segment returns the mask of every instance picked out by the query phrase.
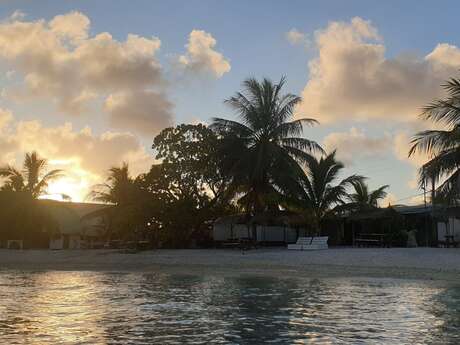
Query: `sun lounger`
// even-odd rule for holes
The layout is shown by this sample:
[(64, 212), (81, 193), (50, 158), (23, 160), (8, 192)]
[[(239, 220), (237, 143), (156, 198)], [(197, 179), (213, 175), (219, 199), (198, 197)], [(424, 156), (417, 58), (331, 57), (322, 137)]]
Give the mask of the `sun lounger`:
[(289, 250), (313, 250), (328, 249), (328, 236), (323, 236), (319, 237), (299, 237), (296, 243), (297, 244), (289, 244), (288, 247)]

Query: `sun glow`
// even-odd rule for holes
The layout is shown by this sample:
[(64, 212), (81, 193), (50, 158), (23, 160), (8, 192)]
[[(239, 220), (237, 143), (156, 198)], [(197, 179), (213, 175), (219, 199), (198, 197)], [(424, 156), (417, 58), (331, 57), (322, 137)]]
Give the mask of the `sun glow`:
[(79, 202), (84, 200), (88, 192), (89, 185), (87, 181), (83, 179), (74, 178), (68, 177), (63, 177), (51, 182), (50, 183), (47, 190), (47, 194), (42, 198), (57, 200), (61, 201), (70, 199), (72, 201)]

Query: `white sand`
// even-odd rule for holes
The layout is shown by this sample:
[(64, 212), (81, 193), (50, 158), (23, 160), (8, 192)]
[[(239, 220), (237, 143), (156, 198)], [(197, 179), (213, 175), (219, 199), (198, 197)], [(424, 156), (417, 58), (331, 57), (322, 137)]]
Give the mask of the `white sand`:
[(336, 276), (370, 276), (460, 281), (460, 248), (335, 248), (318, 251), (289, 251), (283, 248), (264, 248), (247, 251), (243, 254), (238, 250), (224, 249), (164, 250), (147, 251), (131, 254), (113, 250), (63, 250), (59, 251), (39, 250), (0, 250), (0, 269), (29, 270), (90, 270), (113, 271), (144, 271), (173, 270), (186, 273), (199, 270), (206, 273), (249, 274), (302, 275), (323, 277)]

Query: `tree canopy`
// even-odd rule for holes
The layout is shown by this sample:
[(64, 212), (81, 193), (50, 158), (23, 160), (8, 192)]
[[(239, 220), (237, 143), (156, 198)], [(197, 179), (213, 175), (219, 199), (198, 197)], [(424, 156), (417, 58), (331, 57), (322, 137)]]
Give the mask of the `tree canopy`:
[(301, 97), (291, 94), (281, 94), (286, 78), (281, 79), (277, 84), (267, 79), (260, 81), (251, 78), (243, 81), (243, 90), (225, 101), (237, 114), (239, 121), (220, 118), (214, 118), (211, 126), (222, 138), (222, 154), (225, 169), (232, 176), (233, 182), (238, 188), (242, 195), (239, 200), (248, 213), (252, 214), (270, 209), (277, 208), (285, 196), (296, 192), (299, 187), (299, 180), (303, 173), (300, 164), (308, 159), (310, 152), (323, 152), (319, 144), (302, 136), (304, 127), (317, 124), (316, 120), (309, 118), (302, 118), (294, 119), (294, 109), (301, 101)]

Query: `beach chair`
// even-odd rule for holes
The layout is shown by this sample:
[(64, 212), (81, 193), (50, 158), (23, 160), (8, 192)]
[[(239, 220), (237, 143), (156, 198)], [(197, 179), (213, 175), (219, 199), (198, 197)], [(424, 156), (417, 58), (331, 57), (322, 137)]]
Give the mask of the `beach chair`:
[(322, 236), (318, 237), (299, 237), (296, 243), (297, 244), (289, 244), (288, 247), (289, 250), (315, 250), (328, 249), (328, 236)]

